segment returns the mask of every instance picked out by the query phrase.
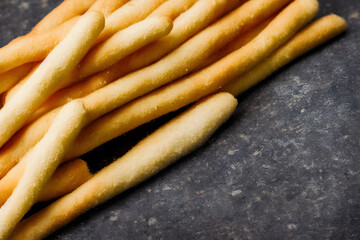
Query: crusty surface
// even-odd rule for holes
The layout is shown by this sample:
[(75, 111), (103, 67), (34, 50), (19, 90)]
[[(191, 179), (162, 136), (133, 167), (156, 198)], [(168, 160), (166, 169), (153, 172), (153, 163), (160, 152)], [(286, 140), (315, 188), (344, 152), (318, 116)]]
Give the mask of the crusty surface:
[(81, 102), (75, 101), (66, 105), (58, 115), (47, 133), (35, 147), (24, 156), (23, 163), (25, 166), (24, 172), (19, 182), (10, 197), (0, 209), (0, 239), (6, 239), (11, 233), (17, 224), (36, 201), (43, 188), (63, 159), (66, 153), (71, 146), (77, 135), (85, 122), (86, 112)]
[(64, 225), (68, 223), (81, 214), (88, 210), (152, 176), (172, 163), (195, 149), (205, 142), (214, 132), (217, 128), (229, 118), (237, 105), (237, 101), (231, 94), (225, 93), (220, 93), (203, 100), (162, 127), (147, 137), (121, 158), (99, 172), (91, 179), (73, 192), (60, 199), (41, 211), (21, 223), (15, 231), (11, 239), (40, 239)]

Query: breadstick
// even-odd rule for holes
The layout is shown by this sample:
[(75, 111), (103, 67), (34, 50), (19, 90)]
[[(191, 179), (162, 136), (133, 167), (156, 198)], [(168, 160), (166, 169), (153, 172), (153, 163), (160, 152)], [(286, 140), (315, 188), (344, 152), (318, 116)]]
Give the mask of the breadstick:
[(104, 42), (91, 50), (80, 63), (79, 74), (79, 78), (81, 79), (103, 70), (109, 67), (131, 53), (152, 42), (168, 34), (171, 30), (173, 25), (171, 20), (169, 18), (161, 17), (151, 17), (137, 23), (121, 31), (120, 31)]
[(144, 19), (155, 9), (161, 4), (167, 0), (131, 0), (118, 9), (106, 18), (106, 24), (104, 29), (100, 35), (94, 43), (97, 44), (102, 42), (110, 37), (114, 34), (123, 29), (135, 23)]
[[(181, 76), (197, 66), (202, 61), (225, 45), (241, 32), (246, 30), (270, 16), (287, 3), (283, 0), (252, 0), (244, 4), (195, 36), (177, 49), (156, 63), (138, 71), (128, 75), (96, 91), (82, 99), (89, 114), (89, 122), (139, 96)], [(46, 131), (54, 115), (50, 111), (49, 116), (45, 116), (32, 123), (36, 126), (42, 126), (35, 130), (31, 130), (31, 124), (25, 132), (20, 131), (12, 142), (12, 147), (5, 147), (6, 151), (0, 150), (0, 177), (6, 174), (2, 170), (10, 169), (20, 159), (11, 156), (21, 156), (38, 142)], [(206, 42), (204, 39), (210, 39)], [(22, 141), (25, 137), (26, 141)]]
[(110, 15), (116, 10), (129, 1), (130, 0), (97, 0), (89, 9), (88, 11), (96, 11), (100, 12), (106, 17)]
[(154, 11), (148, 16), (160, 16), (167, 17), (173, 20), (177, 17), (183, 12), (184, 12), (191, 7), (194, 3), (198, 1), (199, 0), (168, 0), (161, 5)]
[[(70, 161), (59, 167), (44, 188), (37, 200), (38, 202), (42, 201), (46, 201), (60, 197), (72, 191), (92, 177), (87, 166), (86, 162), (79, 159), (77, 160)], [(19, 181), (20, 180), (18, 176), (22, 176), (25, 168), (25, 164), (19, 164), (20, 167), (17, 166), (14, 170), (9, 173), (6, 177), (0, 181), (0, 206), (2, 206), (10, 196), (14, 190)]]
[(279, 69), (293, 60), (314, 48), (328, 41), (343, 32), (347, 29), (347, 22), (342, 18), (335, 15), (328, 15), (316, 21), (308, 26), (287, 43), (280, 48), (266, 59), (251, 70), (230, 82), (224, 86), (223, 91), (226, 91), (236, 96), (247, 90), (266, 78)]
[(104, 25), (104, 19), (102, 14), (97, 12), (88, 12), (81, 17), (75, 26), (61, 43), (52, 51), (35, 72), (15, 95), (0, 111), (0, 146), (4, 145), (11, 136), (23, 126), (27, 119), (46, 98), (51, 95), (64, 77), (74, 69), (90, 48), (94, 40), (102, 30)]
[(44, 186), (51, 177), (75, 139), (80, 130), (85, 122), (86, 113), (81, 101), (73, 101), (65, 106), (56, 118), (49, 130), (41, 141), (30, 151), (25, 155), (23, 160), (25, 167), (23, 175), (10, 197), (0, 209), (0, 239), (7, 239), (17, 224), (36, 201)]
[(28, 63), (3, 73), (0, 73), (0, 94), (5, 92), (15, 85), (18, 81), (26, 76), (31, 70), (35, 64), (36, 63)]
[(52, 29), (60, 25), (70, 19), (78, 15), (81, 15), (87, 11), (96, 0), (64, 0), (60, 5), (53, 10), (45, 17), (32, 29), (31, 34), (43, 33)]
[(238, 101), (231, 95), (227, 93), (221, 93), (205, 99), (163, 126), (140, 142), (124, 156), (95, 174), (89, 181), (85, 183), (73, 192), (55, 202), (46, 208), (19, 224), (11, 238), (12, 239), (39, 239), (43, 238), (62, 226), (67, 224), (81, 214), (147, 179), (165, 168), (176, 161), (183, 156), (193, 151), (204, 143), (215, 131), (221, 125), (228, 119), (235, 109)]
[(0, 56), (5, 56), (0, 59), (0, 72), (4, 72), (29, 62), (43, 61), (50, 52), (66, 35), (76, 23), (78, 19), (76, 16), (58, 27), (48, 31), (44, 33), (36, 34), (31, 34), (19, 37), (0, 49)]
[(72, 99), (83, 97), (96, 90), (108, 84), (117, 78), (147, 65), (159, 59), (175, 49), (188, 39), (226, 12), (240, 5), (243, 1), (231, 1), (225, 0), (212, 2), (210, 5), (208, 0), (200, 0), (176, 19), (172, 30), (170, 34), (154, 42), (123, 59), (113, 66), (102, 72), (81, 82), (57, 92), (53, 95), (32, 115), (31, 120), (32, 121), (38, 118), (51, 110), (64, 104)]
[(89, 124), (82, 130), (66, 158), (70, 159), (76, 156), (79, 156), (108, 141), (138, 126), (172, 111), (174, 111), (218, 90), (222, 86), (233, 79), (249, 70), (264, 59), (293, 36), (297, 31), (314, 17), (318, 9), (318, 4), (316, 0), (296, 0), (287, 7), (256, 37), (246, 45), (223, 58), (219, 61), (200, 71), (161, 88), (126, 105)]

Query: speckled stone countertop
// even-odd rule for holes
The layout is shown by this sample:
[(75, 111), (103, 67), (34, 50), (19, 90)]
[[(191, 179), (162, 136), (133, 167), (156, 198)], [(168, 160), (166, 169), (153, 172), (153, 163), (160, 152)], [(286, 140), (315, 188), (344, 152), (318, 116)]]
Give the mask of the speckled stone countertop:
[[(279, 71), (263, 83), (238, 98), (239, 105), (234, 115), (204, 146), (144, 183), (90, 211), (48, 238), (51, 239), (266, 239), (360, 239), (360, 81), (360, 31), (360, 0), (320, 0), (321, 8), (318, 17), (332, 12), (344, 17), (349, 22), (349, 29), (347, 33), (302, 57)], [(17, 36), (27, 33), (43, 16), (58, 4), (61, 0), (0, 0), (0, 46), (4, 45)], [(94, 172), (121, 155), (144, 136), (175, 114), (170, 114), (112, 141), (84, 156)]]

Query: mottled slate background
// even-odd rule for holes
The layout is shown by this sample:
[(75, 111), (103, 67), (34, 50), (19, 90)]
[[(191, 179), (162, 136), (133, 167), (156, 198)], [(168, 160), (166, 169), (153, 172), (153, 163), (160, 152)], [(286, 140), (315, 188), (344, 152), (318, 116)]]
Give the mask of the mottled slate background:
[[(359, 47), (360, 35), (360, 2), (356, 0), (320, 0), (321, 6), (319, 16), (335, 13), (345, 17), (349, 24), (349, 32), (301, 58), (278, 72), (266, 81), (239, 98), (239, 105), (233, 117), (203, 147), (139, 186), (94, 209), (54, 234), (48, 239), (337, 239), (360, 239), (360, 179), (359, 174), (360, 136), (360, 73)], [(0, 0), (0, 46), (4, 45), (17, 36), (27, 33), (45, 14), (59, 4), (60, 0)], [(83, 157), (90, 163), (92, 171), (96, 171), (122, 154), (140, 139), (170, 118), (173, 114), (144, 126), (99, 148)]]

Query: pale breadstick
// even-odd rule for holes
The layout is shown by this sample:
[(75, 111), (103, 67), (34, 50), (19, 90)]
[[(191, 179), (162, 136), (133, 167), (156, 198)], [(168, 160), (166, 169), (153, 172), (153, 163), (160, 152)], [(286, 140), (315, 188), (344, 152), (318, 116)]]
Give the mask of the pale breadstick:
[(52, 51), (35, 72), (15, 95), (0, 111), (0, 146), (4, 145), (11, 136), (23, 126), (27, 119), (47, 97), (51, 95), (64, 77), (72, 71), (88, 51), (91, 45), (103, 28), (104, 24), (104, 19), (102, 14), (97, 12), (88, 12), (82, 16), (74, 27), (61, 43)]
[(54, 172), (63, 159), (66, 153), (71, 146), (80, 130), (84, 125), (86, 116), (86, 112), (80, 101), (73, 101), (65, 106), (56, 118), (49, 130), (42, 140), (24, 156), (23, 161), (26, 164), (23, 175), (9, 199), (6, 202), (0, 209), (0, 239), (6, 239), (10, 235), (17, 224), (36, 201), (44, 186), (51, 177)]
[(231, 10), (242, 3), (242, 1), (231, 1), (225, 0), (213, 2), (210, 5), (208, 0), (200, 0), (192, 6), (192, 7), (177, 18), (174, 22), (174, 26), (170, 34), (154, 42), (123, 59), (113, 66), (108, 69), (81, 82), (57, 92), (53, 95), (31, 116), (31, 122), (53, 109), (60, 106), (73, 99), (83, 97), (96, 90), (108, 84), (117, 78), (147, 65), (159, 59), (179, 46), (188, 39), (194, 35), (227, 11)]
[(183, 12), (184, 12), (191, 7), (194, 3), (198, 1), (199, 0), (169, 0), (165, 2), (150, 14), (149, 16), (158, 16), (167, 17), (173, 20), (177, 17)]
[(102, 42), (110, 37), (114, 34), (123, 29), (135, 23), (144, 19), (155, 9), (161, 4), (167, 0), (131, 0), (118, 9), (106, 18), (106, 24), (104, 29), (100, 35), (94, 43), (97, 44)]
[(343, 32), (347, 29), (347, 24), (344, 19), (336, 15), (328, 15), (318, 20), (311, 24), (299, 33), (292, 39), (280, 48), (266, 59), (251, 70), (225, 85), (222, 91), (226, 91), (236, 96), (242, 93), (255, 85), (276, 71), (296, 58), (316, 47), (333, 38)]
[[(66, 194), (72, 191), (85, 182), (92, 176), (88, 169), (87, 164), (79, 159), (77, 160), (70, 161), (59, 167), (49, 181), (45, 186), (39, 197), (36, 201), (46, 201), (57, 198)], [(10, 172), (1, 180), (0, 185), (0, 208), (11, 195), (19, 181), (18, 176), (22, 176), (25, 168), (25, 164), (21, 163), (20, 167), (14, 168), (14, 171)]]
[(31, 34), (19, 37), (0, 49), (0, 55), (5, 57), (0, 58), (0, 72), (4, 72), (29, 62), (42, 61), (50, 52), (66, 35), (76, 23), (78, 21), (78, 17), (71, 19), (58, 27), (48, 31), (44, 33), (36, 34)]
[(238, 101), (231, 95), (227, 93), (221, 93), (205, 99), (163, 126), (140, 142), (124, 156), (95, 174), (89, 181), (85, 183), (73, 192), (58, 200), (46, 208), (22, 222), (16, 229), (11, 239), (26, 239), (31, 240), (43, 238), (62, 226), (67, 224), (81, 214), (147, 179), (165, 168), (183, 156), (193, 151), (200, 146), (228, 119), (235, 109)]
[[(98, 90), (82, 99), (86, 108), (89, 112), (89, 121), (94, 119), (145, 93), (154, 89), (185, 74), (189, 71), (194, 68), (214, 52), (218, 50), (235, 37), (241, 32), (246, 30), (270, 16), (287, 3), (283, 0), (252, 0), (244, 4), (195, 36), (177, 49), (156, 63), (122, 78), (117, 81)], [(25, 132), (20, 131), (13, 141), (10, 147), (5, 146), (6, 152), (0, 151), (0, 176), (3, 176), (6, 172), (1, 171), (10, 169), (20, 159), (12, 156), (21, 156), (39, 141), (46, 131), (54, 114), (50, 113), (34, 122), (34, 126), (42, 126), (38, 128), (31, 129), (31, 125), (27, 128)], [(21, 141), (24, 137), (27, 141)]]
[(64, 0), (60, 5), (53, 10), (45, 17), (32, 29), (31, 34), (41, 33), (44, 32), (49, 31), (54, 28), (60, 25), (70, 19), (78, 15), (81, 15), (87, 11), (96, 0)]
[(35, 63), (28, 63), (3, 73), (0, 73), (0, 94), (3, 93), (8, 90), (12, 87), (28, 74), (31, 70), (34, 67)]
[(96, 2), (90, 7), (88, 11), (96, 11), (100, 12), (106, 17), (110, 15), (116, 10), (129, 1), (130, 0), (96, 0)]
[(264, 59), (276, 49), (290, 39), (297, 31), (314, 17), (318, 9), (318, 4), (316, 0), (296, 0), (288, 6), (256, 37), (246, 45), (223, 58), (219, 61), (200, 71), (161, 88), (126, 105), (89, 124), (82, 130), (66, 158), (69, 159), (81, 155), (106, 142), (132, 129), (153, 119), (184, 106), (218, 90), (222, 86), (233, 79), (249, 70)]

